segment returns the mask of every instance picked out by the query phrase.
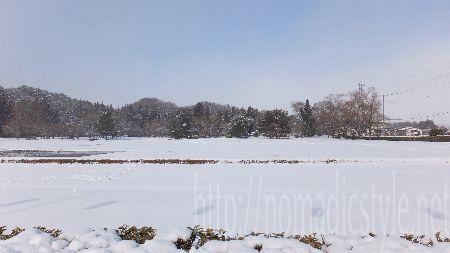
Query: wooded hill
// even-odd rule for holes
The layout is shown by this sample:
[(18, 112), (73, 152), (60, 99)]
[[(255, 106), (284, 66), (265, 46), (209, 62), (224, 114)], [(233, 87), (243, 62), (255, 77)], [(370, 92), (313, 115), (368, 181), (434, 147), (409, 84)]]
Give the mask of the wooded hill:
[(21, 86), (17, 88), (0, 88), (0, 137), (32, 138), (41, 137), (45, 138), (60, 137), (74, 138), (83, 137), (94, 137), (113, 138), (119, 136), (150, 137), (195, 138), (222, 137), (235, 137), (242, 138), (261, 135), (273, 138), (282, 138), (290, 135), (301, 136), (330, 135), (329, 136), (351, 135), (360, 136), (366, 135), (381, 122), (380, 104), (379, 97), (374, 88), (350, 92), (346, 97), (330, 95), (311, 106), (309, 101), (291, 103), (294, 113), (289, 115), (287, 111), (280, 109), (261, 111), (252, 107), (244, 108), (207, 102), (199, 102), (194, 105), (182, 107), (170, 102), (163, 101), (156, 98), (144, 98), (134, 103), (117, 108), (100, 103), (94, 103), (84, 100), (71, 98), (64, 94), (51, 92), (27, 86)]

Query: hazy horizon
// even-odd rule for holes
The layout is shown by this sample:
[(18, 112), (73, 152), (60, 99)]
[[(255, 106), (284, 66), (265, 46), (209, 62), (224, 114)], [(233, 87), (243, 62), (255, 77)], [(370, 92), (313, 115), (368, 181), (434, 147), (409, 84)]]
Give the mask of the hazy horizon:
[[(261, 109), (280, 108), (289, 109), (290, 102), (308, 99), (315, 102), (329, 94), (346, 93), (357, 88), (359, 82), (377, 88), (380, 94), (401, 93), (386, 97), (386, 115), (404, 120), (449, 111), (450, 79), (448, 74), (450, 70), (450, 1), (423, 2), (419, 1), (282, 1), (132, 1), (15, 1), (5, 0), (0, 2), (0, 58), (0, 85), (7, 87), (26, 85), (66, 94), (71, 97), (121, 106), (149, 96), (181, 105), (189, 105), (202, 100), (238, 106), (254, 106)], [(450, 125), (450, 115), (428, 117), (439, 123)]]

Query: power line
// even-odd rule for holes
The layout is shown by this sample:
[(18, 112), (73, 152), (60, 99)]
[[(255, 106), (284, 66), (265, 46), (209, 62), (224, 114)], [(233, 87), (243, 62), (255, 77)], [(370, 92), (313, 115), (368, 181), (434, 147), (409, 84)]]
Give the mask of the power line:
[[(433, 70), (440, 69), (441, 67), (445, 67), (450, 65), (450, 62), (446, 62), (446, 63), (430, 68), (426, 69), (426, 70), (410, 74), (405, 76), (392, 79), (378, 82), (376, 83), (383, 83), (383, 85), (372, 85), (375, 86), (378, 88), (386, 89), (393, 88), (398, 88), (398, 85), (386, 85), (389, 84), (394, 83), (398, 83), (399, 81), (411, 79), (418, 76), (422, 74), (431, 72)], [(422, 81), (427, 79), (428, 78), (423, 78)]]
[(450, 93), (446, 91), (450, 88), (450, 85), (446, 86), (440, 85), (442, 86), (437, 87), (437, 86), (430, 90), (425, 91), (421, 92), (411, 93), (405, 93), (400, 96), (389, 96), (385, 95), (390, 99), (386, 102), (390, 104), (408, 103), (429, 102), (433, 102), (435, 98), (440, 98), (444, 99), (443, 97), (450, 95)]
[(418, 117), (413, 117), (410, 119), (423, 119), (433, 117), (442, 116), (444, 115), (448, 115), (450, 112), (447, 111), (447, 112), (438, 113), (434, 114), (427, 115)]
[(436, 82), (444, 81), (445, 80), (449, 78), (450, 78), (450, 74), (448, 73), (444, 73), (430, 80), (426, 83), (422, 83), (416, 84), (408, 88), (391, 92), (386, 93), (383, 95), (387, 96), (391, 96), (407, 94), (412, 93), (419, 92), (422, 90), (430, 90), (443, 87), (448, 86), (450, 85), (450, 82), (436, 84)]
[(441, 116), (450, 115), (450, 111), (446, 111), (448, 112), (444, 112), (432, 114), (422, 116), (418, 116), (407, 118), (401, 118), (389, 119), (389, 121), (402, 121), (413, 120), (417, 120), (428, 119), (432, 117), (437, 117)]
[[(450, 84), (450, 82), (446, 83), (438, 83), (436, 86), (436, 82), (444, 81), (450, 77), (449, 72), (442, 74), (434, 77), (426, 83), (419, 83), (406, 89), (404, 89), (385, 94), (382, 95), (382, 103), (383, 123), (385, 120), (385, 101), (386, 97), (396, 96), (409, 94), (419, 92), (424, 95), (424, 90), (429, 91), (437, 88), (439, 89), (444, 88)], [(418, 117), (412, 117), (411, 120), (422, 119), (448, 114), (448, 112), (440, 113), (434, 114)], [(434, 95), (428, 94), (425, 98), (429, 98)], [(414, 102), (417, 103), (417, 99), (415, 99)], [(410, 99), (409, 101), (414, 101)]]

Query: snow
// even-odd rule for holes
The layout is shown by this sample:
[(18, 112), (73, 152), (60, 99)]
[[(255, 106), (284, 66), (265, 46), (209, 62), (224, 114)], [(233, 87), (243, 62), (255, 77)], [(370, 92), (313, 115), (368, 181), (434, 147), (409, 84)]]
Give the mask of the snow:
[[(303, 159), (308, 160), (339, 159), (341, 163), (263, 164), (224, 163), (196, 165), (178, 164), (32, 164), (0, 163), (0, 224), (10, 227), (23, 227), (27, 230), (15, 238), (0, 242), (0, 252), (38, 252), (67, 252), (82, 250), (89, 252), (178, 252), (171, 243), (178, 237), (188, 238), (189, 234), (185, 227), (199, 225), (203, 227), (222, 228), (233, 233), (246, 234), (250, 232), (285, 232), (289, 234), (324, 234), (331, 244), (325, 252), (406, 252), (450, 252), (446, 243), (437, 243), (432, 247), (415, 244), (398, 237), (405, 233), (432, 235), (439, 231), (448, 232), (450, 223), (448, 179), (450, 175), (450, 143), (333, 140), (325, 138), (274, 140), (260, 138), (240, 139), (223, 139), (173, 140), (159, 138), (149, 139), (90, 140), (28, 140), (0, 139), (0, 150), (93, 151), (116, 151), (111, 153), (82, 157), (81, 159), (109, 158), (114, 159), (158, 159), (163, 158), (237, 160)], [(315, 252), (311, 247), (285, 239), (247, 238), (238, 242), (211, 242), (194, 252), (254, 252), (254, 241), (263, 240), (264, 246), (262, 252)], [(158, 229), (157, 238), (142, 245), (120, 240), (115, 234), (98, 229), (94, 231), (85, 228), (116, 228), (124, 224), (139, 226), (151, 226)], [(31, 228), (36, 226), (61, 229), (65, 232), (57, 239)], [(369, 233), (392, 236), (363, 237)], [(0, 159), (18, 159), (9, 157)]]
[(305, 138), (279, 139), (251, 138), (247, 139), (225, 138), (193, 139), (172, 140), (164, 138), (126, 138), (122, 139), (90, 141), (86, 139), (75, 140), (63, 139), (32, 140), (0, 139), (0, 150), (36, 150), (67, 151), (116, 151), (114, 153), (85, 157), (86, 159), (99, 158), (130, 159), (157, 159), (168, 158), (191, 159), (242, 159), (246, 160), (257, 159), (330, 159), (385, 160), (389, 159), (394, 160), (410, 159), (443, 160), (449, 161), (448, 151), (450, 150), (450, 143), (408, 142), (338, 140), (325, 138)]
[[(322, 249), (315, 249), (308, 245), (293, 239), (267, 238), (253, 236), (237, 241), (210, 241), (198, 248), (193, 248), (188, 252), (195, 253), (247, 253), (258, 252), (255, 248), (259, 245), (263, 249), (259, 252), (273, 253), (343, 253), (347, 252), (356, 253), (397, 253), (401, 252), (410, 253), (418, 252), (423, 253), (441, 253), (450, 251), (450, 243), (442, 243), (434, 242), (435, 244), (431, 247), (411, 242), (401, 238), (392, 236), (374, 237), (367, 236), (363, 237), (347, 237), (330, 235), (323, 238), (326, 244)], [(0, 241), (0, 252), (5, 253), (21, 252), (26, 253), (42, 252), (55, 253), (71, 252), (120, 253), (136, 252), (143, 253), (181, 253), (185, 251), (176, 248), (174, 244), (174, 240), (164, 239), (169, 237), (165, 236), (157, 237), (152, 240), (148, 240), (143, 244), (138, 244), (133, 241), (126, 240), (122, 240), (112, 232), (103, 230), (92, 230), (69, 235), (63, 234), (58, 237), (52, 237), (48, 234), (36, 229), (30, 229), (8, 240)]]
[(51, 228), (74, 229), (89, 227), (117, 227), (124, 224), (156, 227), (168, 231), (181, 227), (200, 225), (244, 233), (251, 231), (263, 232), (318, 233), (363, 233), (372, 232), (383, 234), (414, 232), (433, 234), (438, 231), (448, 231), (449, 221), (448, 179), (450, 175), (449, 165), (436, 163), (426, 164), (381, 163), (343, 164), (222, 164), (194, 165), (118, 164), (111, 165), (79, 164), (8, 164), (0, 164), (0, 224), (25, 227), (43, 225)]

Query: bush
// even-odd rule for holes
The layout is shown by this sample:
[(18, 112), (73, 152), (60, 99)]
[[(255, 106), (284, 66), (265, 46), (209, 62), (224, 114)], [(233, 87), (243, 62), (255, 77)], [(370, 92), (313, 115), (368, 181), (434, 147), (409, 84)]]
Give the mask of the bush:
[(447, 129), (439, 128), (433, 128), (435, 129), (431, 129), (429, 135), (432, 136), (438, 136), (445, 135), (445, 134), (447, 131)]
[(231, 125), (230, 130), (228, 134), (229, 137), (242, 138), (246, 138), (250, 136), (253, 133), (254, 129), (254, 123), (255, 125), (254, 119), (245, 115), (246, 114), (241, 114), (233, 117), (230, 124)]
[(198, 138), (198, 132), (196, 128), (195, 130), (194, 123), (194, 118), (192, 110), (185, 108), (181, 108), (174, 112), (171, 116), (169, 124), (169, 137), (176, 139), (182, 139), (186, 138), (189, 139)]
[(289, 125), (289, 121), (288, 112), (284, 110), (277, 109), (270, 111), (266, 111), (263, 116), (263, 117), (259, 123), (259, 129), (262, 134), (267, 137), (272, 138), (284, 138), (288, 136), (291, 132)]
[(152, 240), (156, 235), (156, 231), (158, 230), (151, 228), (153, 227), (146, 227), (138, 228), (134, 226), (130, 227), (126, 226), (128, 225), (124, 225), (115, 230), (117, 235), (123, 240), (132, 240), (139, 244), (143, 244), (148, 240)]
[(17, 227), (12, 230), (11, 233), (7, 234), (5, 234), (6, 230), (6, 226), (0, 226), (0, 240), (6, 240), (11, 238), (19, 234), (25, 230), (21, 228), (19, 228)]

